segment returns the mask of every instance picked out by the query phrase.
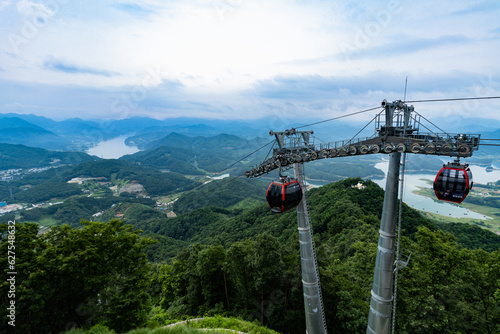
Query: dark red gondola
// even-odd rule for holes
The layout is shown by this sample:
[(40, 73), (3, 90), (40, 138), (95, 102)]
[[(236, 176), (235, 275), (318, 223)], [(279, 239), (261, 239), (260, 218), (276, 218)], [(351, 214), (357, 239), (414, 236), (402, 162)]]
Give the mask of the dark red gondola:
[(268, 188), (266, 195), (267, 201), (273, 212), (278, 213), (282, 213), (289, 210), (294, 208), (299, 205), (303, 195), (302, 188), (300, 184), (297, 180), (287, 177), (283, 177), (278, 181), (272, 182)]
[(466, 197), (473, 185), (473, 181), (472, 174), (467, 164), (461, 164), (457, 162), (454, 162), (444, 165), (437, 175), (434, 182), (434, 190), (436, 195), (439, 200), (447, 201), (457, 203), (461, 203)]

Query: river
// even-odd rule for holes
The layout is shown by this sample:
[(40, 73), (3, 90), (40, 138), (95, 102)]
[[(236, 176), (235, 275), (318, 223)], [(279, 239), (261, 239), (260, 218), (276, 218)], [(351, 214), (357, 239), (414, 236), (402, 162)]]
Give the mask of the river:
[[(435, 174), (426, 173), (412, 174), (405, 174), (403, 198), (404, 202), (411, 207), (418, 210), (458, 218), (471, 218), (485, 220), (491, 218), (475, 212), (466, 209), (459, 205), (437, 200), (433, 198), (422, 196), (412, 192), (418, 189), (417, 187), (432, 188), (432, 184), (426, 182), (425, 179), (434, 182), (438, 169)], [(474, 165), (469, 165), (473, 175), (474, 184), (486, 184), (489, 182), (495, 182), (500, 180), (500, 170), (497, 166), (493, 166), (494, 170), (490, 172), (486, 171), (485, 167)], [(387, 159), (374, 165), (386, 174), (387, 174), (389, 163)], [(319, 187), (329, 183), (328, 182), (308, 181), (307, 184), (315, 187)], [(374, 179), (372, 180), (384, 189), (386, 185), (386, 177), (382, 179)]]
[[(477, 219), (490, 219), (490, 217), (468, 210), (459, 205), (423, 196), (413, 193), (414, 190), (417, 190), (417, 187), (432, 188), (432, 184), (427, 183), (425, 180), (429, 180), (433, 182), (438, 171), (434, 174), (425, 173), (419, 174), (405, 174), (403, 200), (409, 206), (419, 210), (457, 218), (463, 218), (465, 217)], [(486, 172), (485, 167), (474, 165), (469, 165), (473, 175), (474, 184), (486, 184), (489, 182), (495, 182), (500, 180), (500, 170), (495, 169), (491, 172)], [(387, 173), (389, 163), (386, 161), (375, 164), (375, 167)], [(378, 184), (385, 189), (386, 178), (379, 180), (373, 180)]]
[(86, 153), (102, 158), (107, 159), (117, 159), (125, 155), (132, 154), (140, 151), (136, 146), (126, 146), (125, 141), (130, 135), (124, 135), (110, 140), (100, 142), (94, 147), (86, 151)]

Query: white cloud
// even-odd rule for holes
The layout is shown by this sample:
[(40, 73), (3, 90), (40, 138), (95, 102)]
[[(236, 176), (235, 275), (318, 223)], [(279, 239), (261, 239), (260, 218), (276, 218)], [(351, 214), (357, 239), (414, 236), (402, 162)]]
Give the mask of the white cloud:
[(0, 1), (0, 11), (1, 11), (5, 8), (6, 8), (10, 5), (10, 1), (8, 0), (3, 0), (5, 1)]
[[(409, 76), (409, 93), (424, 97), (459, 96), (476, 93), (474, 87), (481, 84), (481, 79), (493, 74), (494, 90), (498, 91), (497, 61), (500, 51), (499, 6), (489, 1), (475, 1), (473, 5), (464, 0), (434, 2), (429, 0), (417, 1), (390, 0), (384, 1), (343, 1), (235, 0), (136, 1), (64, 2), (59, 10), (40, 3), (24, 0), (17, 2), (18, 24), (25, 21), (32, 22), (34, 16), (58, 17), (39, 28), (34, 36), (21, 45), (21, 54), (18, 58), (7, 57), (6, 46), (0, 46), (1, 79), (42, 85), (84, 87), (108, 92), (142, 85), (145, 76), (153, 68), (159, 79), (151, 82), (152, 86), (167, 82), (179, 82), (182, 87), (166, 100), (152, 90), (150, 96), (155, 98), (154, 104), (140, 103), (141, 111), (158, 113), (172, 109), (168, 102), (174, 100), (179, 110), (194, 110), (191, 100), (200, 106), (205, 102), (211, 112), (223, 113), (225, 104), (247, 110), (263, 110), (289, 103), (300, 109), (323, 116), (350, 106), (361, 106), (360, 99), (392, 99), (400, 98), (402, 89), (386, 83), (394, 80), (403, 87), (404, 77)], [(60, 62), (47, 67), (47, 59), (56, 59)], [(282, 78), (290, 78), (290, 89), (284, 89), (288, 83)], [(16, 30), (22, 36), (23, 26)]]
[(42, 20), (44, 18), (42, 17), (50, 18), (53, 14), (54, 16), (54, 11), (50, 10), (42, 4), (41, 3), (37, 3), (25, 0), (22, 0), (17, 2), (16, 6), (18, 11), (22, 14), (26, 16), (32, 17), (35, 16), (40, 16)]

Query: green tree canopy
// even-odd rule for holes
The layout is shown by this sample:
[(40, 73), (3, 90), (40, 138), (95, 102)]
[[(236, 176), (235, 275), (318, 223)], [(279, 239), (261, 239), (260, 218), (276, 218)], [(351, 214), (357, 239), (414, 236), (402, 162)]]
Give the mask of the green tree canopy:
[[(142, 250), (154, 241), (139, 236), (140, 231), (133, 231), (131, 227), (117, 220), (113, 220), (106, 223), (82, 221), (83, 227), (75, 230), (67, 225), (54, 228), (45, 234), (39, 235), (37, 224), (16, 224), (16, 267), (19, 274), (16, 278), (16, 286), (19, 293), (16, 297), (16, 330), (20, 333), (44, 333), (57, 332), (76, 326), (87, 326), (100, 322), (118, 331), (122, 331), (141, 325), (145, 320), (148, 298), (144, 291), (148, 270), (146, 256)], [(6, 273), (2, 270), (1, 303), (2, 314), (6, 311), (7, 295)], [(0, 263), (6, 268), (8, 243), (4, 239), (0, 246)], [(5, 223), (0, 226), (0, 233), (4, 233), (8, 227)], [(6, 322), (1, 322), (2, 331), (6, 332)]]

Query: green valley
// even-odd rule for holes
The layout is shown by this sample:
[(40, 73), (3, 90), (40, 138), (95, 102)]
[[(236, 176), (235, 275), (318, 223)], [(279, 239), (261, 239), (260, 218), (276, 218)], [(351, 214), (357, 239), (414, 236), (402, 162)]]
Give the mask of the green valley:
[[(220, 202), (220, 198), (233, 190), (224, 186), (220, 194), (212, 190), (213, 181), (195, 192), (203, 192), (208, 203), (224, 203), (224, 207), (215, 205), (197, 208), (178, 201), (185, 213), (172, 218), (148, 213), (148, 203), (116, 204), (115, 208), (124, 214), (126, 225), (115, 219), (102, 223), (84, 221), (82, 226), (57, 226), (42, 234), (38, 234), (38, 225), (19, 222), (17, 234), (19, 241), (18, 280), (23, 292), (20, 300), (18, 321), (22, 328), (35, 333), (64, 331), (68, 322), (84, 330), (99, 324), (120, 334), (138, 327), (157, 328), (189, 318), (222, 315), (260, 323), (278, 332), (303, 333), (304, 322), (296, 214), (291, 212), (280, 215), (271, 213), (266, 204), (258, 204), (252, 208), (230, 208), (234, 202)], [(435, 223), (404, 204), (403, 223), (403, 247), (413, 252), (409, 266), (400, 273), (397, 325), (404, 332), (421, 332), (430, 326), (446, 333), (454, 333), (459, 330), (474, 333), (494, 332), (499, 328), (495, 322), (500, 311), (497, 296), (500, 291), (499, 278), (500, 236), (470, 225), (446, 226), (446, 233)], [(383, 195), (383, 190), (371, 181), (352, 178), (308, 191), (308, 197), (316, 239), (324, 300), (329, 330), (346, 333), (358, 333), (365, 330)], [(5, 265), (7, 244), (3, 242), (0, 262)], [(45, 306), (32, 302), (36, 299), (43, 301)], [(4, 295), (7, 286), (3, 285), (0, 292)], [(365, 188), (356, 187), (360, 182)]]
[[(158, 146), (118, 159), (87, 159), (21, 175), (7, 182), (0, 182), (0, 194), (7, 204), (24, 206), (2, 216), (0, 252), (0, 265), (8, 267), (9, 221), (15, 221), (16, 268), (17, 272), (16, 329), (21, 333), (140, 333), (197, 332), (196, 328), (237, 330), (249, 333), (303, 333), (305, 322), (296, 213), (273, 214), (264, 199), (269, 179), (245, 179), (240, 173), (257, 158), (245, 156), (259, 148), (236, 136), (192, 137), (172, 133), (170, 146)], [(412, 254), (408, 267), (401, 271), (398, 288), (397, 328), (402, 332), (495, 333), (500, 330), (500, 284), (500, 236), (472, 224), (442, 222), (403, 205), (402, 238), (403, 248)], [(384, 191), (368, 177), (383, 177), (383, 173), (374, 166), (381, 160), (369, 156), (343, 161), (318, 161), (307, 166), (308, 180), (337, 181), (306, 191), (315, 238), (328, 329), (333, 332), (358, 333), (366, 329)], [(471, 196), (469, 201), (487, 206), (493, 203), (483, 192), (495, 192), (497, 185), (475, 188), (484, 195)], [(1, 273), (0, 308), (6, 312), (8, 287), (6, 271)], [(246, 143), (241, 152), (232, 148)], [(2, 322), (0, 331), (8, 330)]]

